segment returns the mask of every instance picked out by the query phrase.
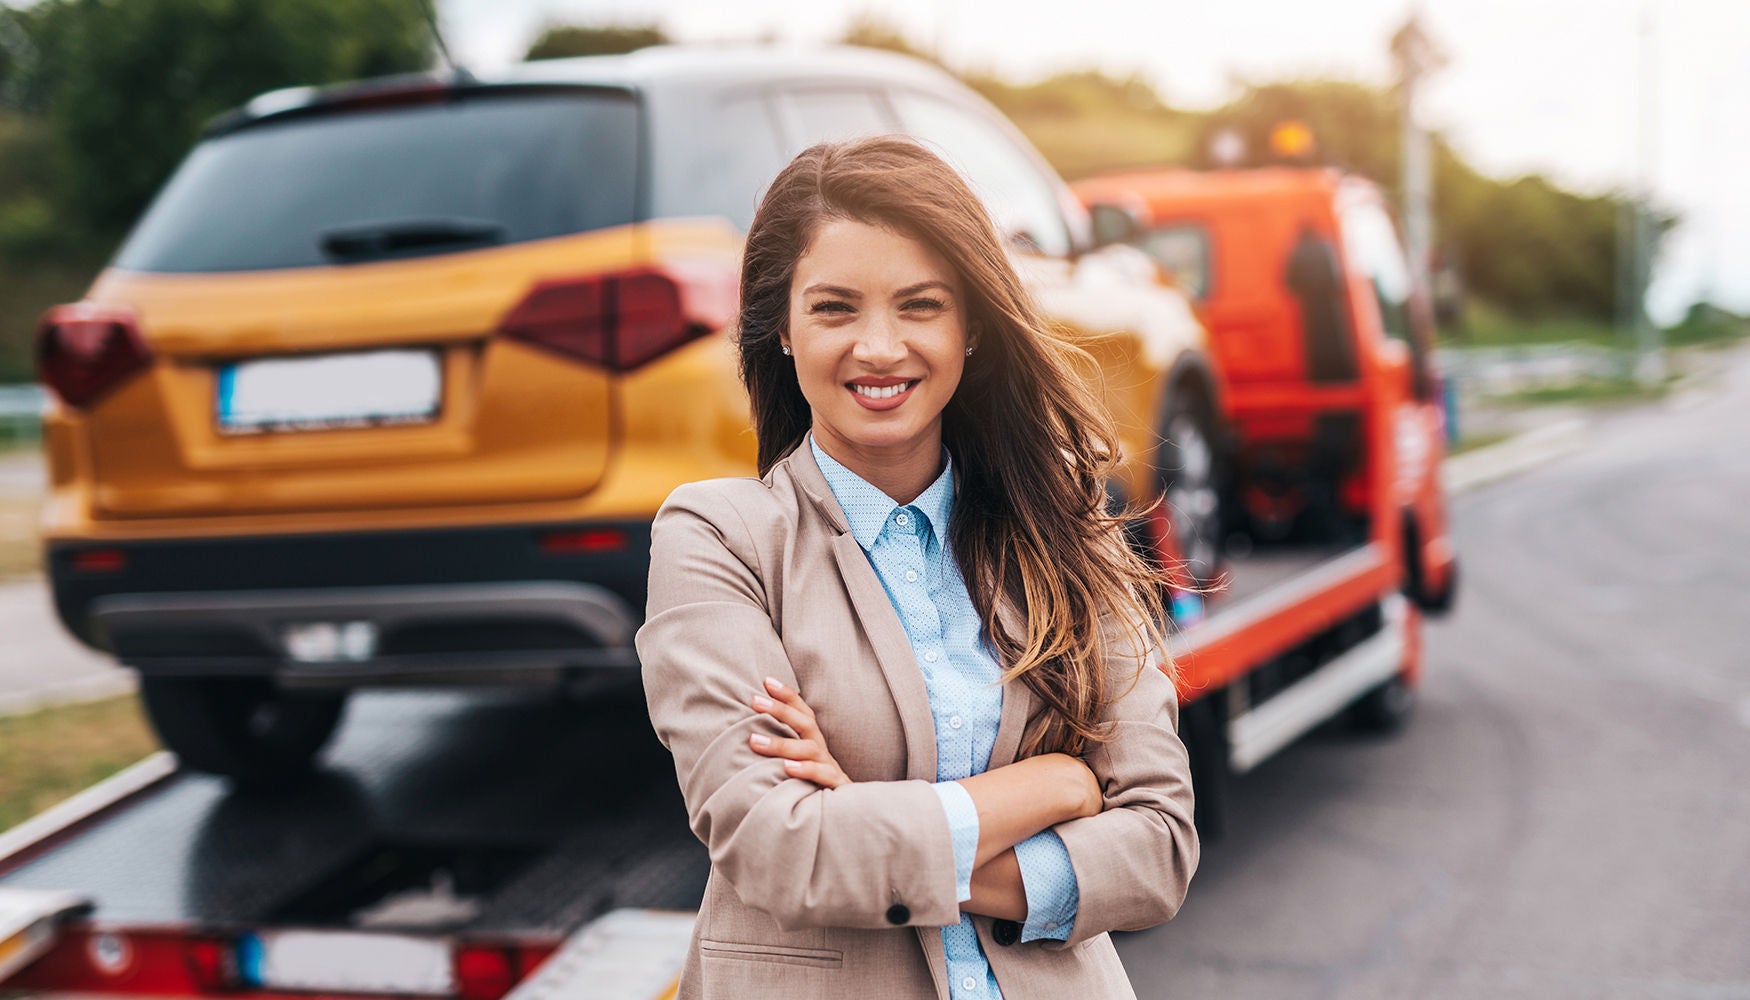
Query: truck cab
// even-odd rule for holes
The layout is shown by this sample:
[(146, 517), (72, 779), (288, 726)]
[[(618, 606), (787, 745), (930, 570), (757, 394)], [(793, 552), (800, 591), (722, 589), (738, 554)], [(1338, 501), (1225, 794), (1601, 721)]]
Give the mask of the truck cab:
[[(1222, 406), (1233, 436), (1227, 444), (1228, 531), (1243, 547), (1362, 540), (1371, 533), (1376, 503), (1395, 532), (1406, 595), (1424, 611), (1442, 613), (1453, 604), (1457, 570), (1438, 473), (1446, 439), (1441, 376), (1434, 363), (1432, 319), (1424, 289), (1417, 288), (1385, 200), (1376, 186), (1361, 177), (1326, 168), (1270, 167), (1212, 171), (1168, 170), (1103, 176), (1078, 183), (1075, 191), (1096, 214), (1129, 230), (1128, 238), (1175, 278), (1209, 331), (1212, 353), (1225, 379)], [(1389, 434), (1390, 448), (1370, 447), (1371, 436)], [(1400, 401), (1384, 409), (1374, 404), (1387, 394)]]

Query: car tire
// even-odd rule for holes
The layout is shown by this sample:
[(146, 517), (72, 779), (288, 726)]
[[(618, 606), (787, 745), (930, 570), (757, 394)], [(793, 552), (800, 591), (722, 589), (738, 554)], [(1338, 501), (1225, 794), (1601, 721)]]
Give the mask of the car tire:
[(1227, 825), (1227, 799), (1232, 776), (1225, 719), (1216, 704), (1223, 692), (1213, 690), (1181, 710), (1180, 735), (1187, 749), (1194, 794), (1194, 821), (1200, 836), (1206, 840), (1215, 840), (1224, 835)]
[(1377, 735), (1388, 735), (1402, 730), (1413, 714), (1417, 698), (1415, 689), (1407, 682), (1402, 674), (1397, 674), (1360, 697), (1348, 710), (1347, 721), (1353, 731)]
[(346, 693), (293, 693), (279, 690), (270, 678), (142, 676), (140, 694), (148, 716), (163, 745), (177, 755), (182, 766), (249, 784), (286, 781), (310, 773), (315, 757), (336, 730), (346, 705)]
[(1159, 425), (1161, 441), (1156, 458), (1160, 490), (1182, 558), (1198, 587), (1212, 586), (1220, 572), (1226, 528), (1224, 517), (1216, 420), (1205, 391), (1193, 381), (1182, 381), (1170, 389)]

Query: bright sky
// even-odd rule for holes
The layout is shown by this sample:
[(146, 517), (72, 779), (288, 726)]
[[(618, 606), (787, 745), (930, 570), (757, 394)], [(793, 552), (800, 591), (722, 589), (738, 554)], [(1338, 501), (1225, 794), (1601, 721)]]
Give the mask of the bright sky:
[[(1698, 296), (1750, 313), (1750, 183), (1750, 19), (1750, 3), (1734, 0), (1421, 0), (1426, 23), (1450, 60), (1429, 85), (1426, 118), (1478, 168), (1503, 178), (1537, 170), (1587, 192), (1632, 187), (1644, 176), (1662, 204), (1680, 211), (1686, 222), (1664, 249), (1648, 304), (1658, 319), (1671, 322)], [(934, 46), (952, 67), (989, 69), (1019, 81), (1093, 64), (1120, 73), (1141, 71), (1174, 105), (1203, 108), (1224, 103), (1245, 82), (1327, 74), (1383, 84), (1391, 79), (1387, 42), (1415, 0), (1348, 0), (1332, 5), (1289, 0), (1230, 0), (1221, 4), (1175, 0), (1093, 0), (1020, 9), (1012, 0), (890, 0), (877, 8), (850, 0), (644, 0), (438, 0), (446, 34), (459, 59), (484, 69), (516, 61), (545, 23), (658, 23), (679, 42), (769, 38), (801, 42), (833, 40), (860, 11), (875, 9), (921, 44)], [(1651, 141), (1636, 138), (1641, 85), (1647, 85)]]

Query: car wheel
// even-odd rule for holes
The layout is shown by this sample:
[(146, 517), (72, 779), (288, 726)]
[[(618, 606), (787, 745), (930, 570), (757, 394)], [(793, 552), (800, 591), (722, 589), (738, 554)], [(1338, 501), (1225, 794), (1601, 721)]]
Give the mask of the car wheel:
[(1225, 833), (1227, 822), (1227, 798), (1232, 775), (1230, 764), (1225, 719), (1216, 704), (1223, 691), (1210, 691), (1198, 700), (1184, 707), (1181, 712), (1180, 733), (1187, 750), (1194, 793), (1194, 820), (1200, 836), (1207, 840), (1217, 839)]
[(1168, 515), (1184, 561), (1199, 586), (1212, 585), (1220, 568), (1224, 527), (1213, 416), (1201, 392), (1189, 383), (1182, 383), (1171, 391), (1159, 430), (1163, 439), (1156, 461)]
[(141, 677), (140, 692), (148, 716), (163, 745), (176, 754), (183, 766), (249, 784), (287, 780), (307, 773), (340, 722), (346, 701), (346, 692), (313, 694), (280, 691), (268, 677)]
[(1352, 704), (1348, 712), (1348, 721), (1351, 728), (1357, 731), (1382, 735), (1397, 732), (1405, 726), (1413, 712), (1416, 701), (1416, 691), (1399, 674), (1372, 689)]

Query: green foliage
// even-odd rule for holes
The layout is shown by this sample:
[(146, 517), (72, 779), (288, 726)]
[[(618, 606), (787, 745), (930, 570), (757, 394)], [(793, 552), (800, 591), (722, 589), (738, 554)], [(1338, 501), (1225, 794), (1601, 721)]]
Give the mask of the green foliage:
[(668, 44), (670, 40), (660, 27), (654, 25), (589, 27), (568, 25), (547, 26), (525, 54), (526, 61), (584, 56), (623, 54), (647, 47)]
[(1665, 344), (1673, 347), (1706, 344), (1724, 344), (1750, 338), (1750, 317), (1737, 314), (1704, 301), (1693, 304), (1682, 320), (1665, 331)]
[(263, 91), (294, 84), (317, 84), (418, 69), (429, 63), (430, 34), (419, 0), (45, 0), (10, 14), (9, 53), (15, 63), (11, 91), (14, 107), (44, 112), (54, 143), (57, 214), (96, 233), (117, 234), (137, 216), (211, 118)]
[(840, 44), (885, 50), (940, 64), (935, 54), (911, 42), (908, 37), (879, 15), (868, 10), (854, 18), (841, 37)]

